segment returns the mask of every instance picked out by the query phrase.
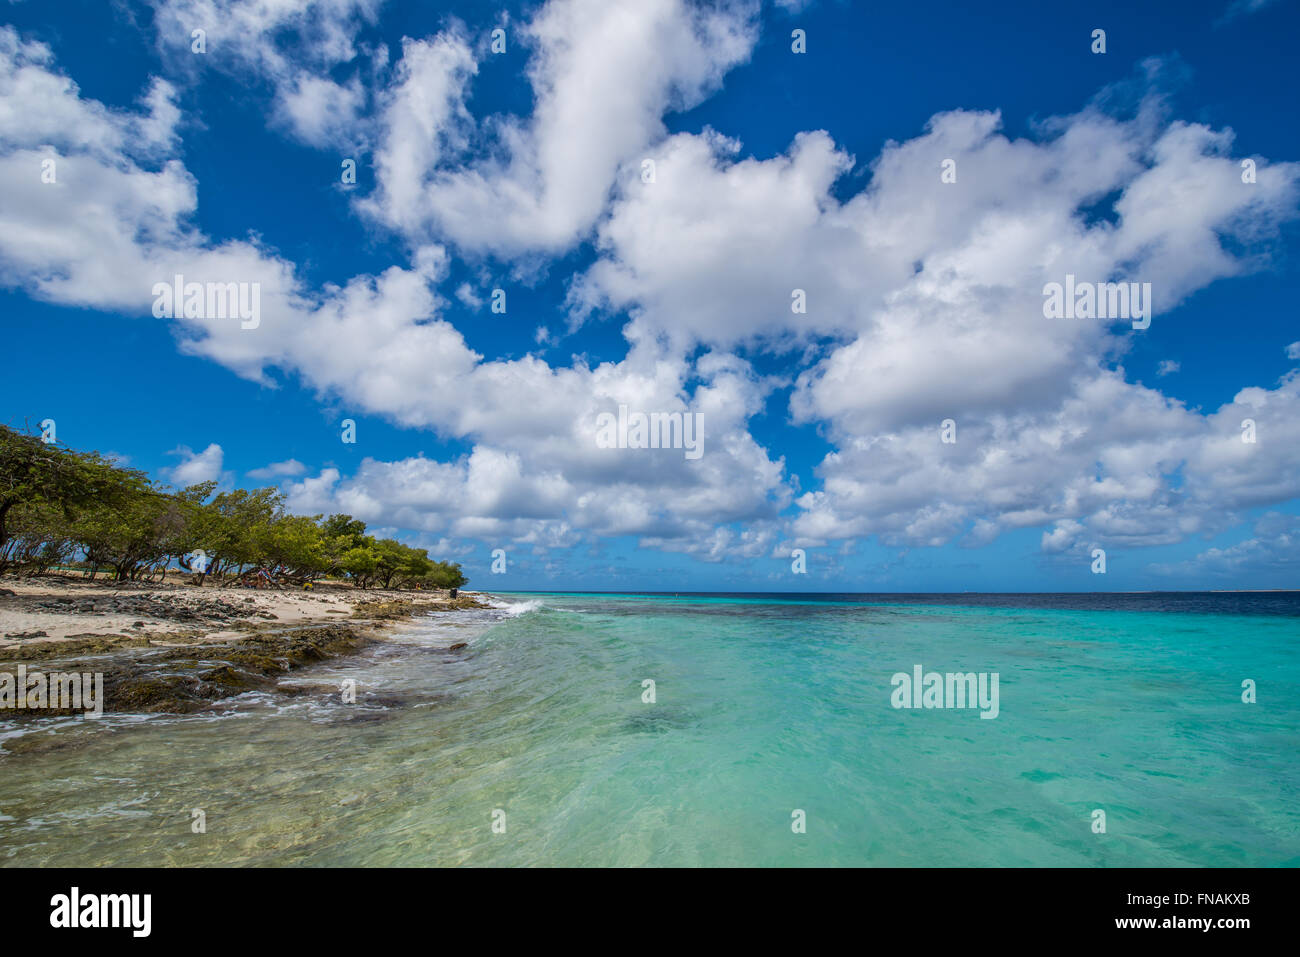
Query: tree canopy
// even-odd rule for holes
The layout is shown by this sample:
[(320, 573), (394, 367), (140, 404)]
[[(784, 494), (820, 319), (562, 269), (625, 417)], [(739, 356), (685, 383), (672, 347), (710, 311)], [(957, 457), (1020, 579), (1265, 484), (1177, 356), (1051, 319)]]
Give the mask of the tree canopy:
[(365, 523), (348, 515), (304, 516), (288, 513), (282, 493), (276, 488), (218, 491), (215, 481), (176, 490), (149, 480), (143, 473), (117, 465), (95, 452), (80, 452), (44, 442), (41, 438), (0, 425), (0, 572), (17, 570), (37, 574), (74, 561), (92, 574), (109, 569), (118, 580), (140, 579), (172, 566), (225, 581), (253, 575), (275, 583), (300, 583), (330, 577), (347, 579), (361, 588), (457, 588), (468, 582), (458, 563), (431, 560), (426, 550), (367, 535)]

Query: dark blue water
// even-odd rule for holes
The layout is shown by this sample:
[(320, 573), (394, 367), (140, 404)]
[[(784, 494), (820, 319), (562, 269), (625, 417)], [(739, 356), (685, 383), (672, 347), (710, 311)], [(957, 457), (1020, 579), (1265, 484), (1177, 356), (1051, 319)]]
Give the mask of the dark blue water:
[(1094, 611), (1162, 612), (1196, 614), (1300, 616), (1300, 590), (1294, 591), (1155, 592), (981, 593), (828, 593), (792, 592), (749, 593), (739, 592), (528, 592), (540, 595), (644, 596), (657, 598), (706, 599), (733, 599), (744, 603), (765, 602), (788, 604), (817, 603), (865, 605), (928, 605), (988, 608), (1048, 609)]

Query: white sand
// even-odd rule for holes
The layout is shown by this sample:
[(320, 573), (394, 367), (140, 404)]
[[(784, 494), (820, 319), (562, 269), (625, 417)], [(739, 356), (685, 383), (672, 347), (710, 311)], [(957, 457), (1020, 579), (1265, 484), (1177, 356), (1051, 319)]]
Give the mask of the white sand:
[[(249, 632), (230, 628), (238, 620), (260, 625), (297, 625), (345, 620), (370, 602), (412, 599), (430, 603), (447, 600), (444, 591), (359, 591), (343, 585), (326, 585), (312, 591), (269, 590), (213, 587), (210, 583), (201, 588), (188, 584), (188, 576), (154, 584), (93, 582), (83, 578), (58, 576), (32, 578), (0, 577), (0, 589), (15, 592), (14, 596), (0, 596), (0, 648), (24, 644), (103, 635), (155, 636), (161, 645), (178, 633), (201, 636), (200, 640), (223, 640)], [(154, 599), (141, 610), (112, 610), (112, 599)], [(199, 618), (176, 618), (171, 611), (180, 608), (192, 610)], [(60, 607), (59, 599), (73, 599), (81, 608)], [(91, 599), (105, 610), (91, 610), (86, 606)], [(158, 604), (156, 599), (166, 599), (169, 604)]]

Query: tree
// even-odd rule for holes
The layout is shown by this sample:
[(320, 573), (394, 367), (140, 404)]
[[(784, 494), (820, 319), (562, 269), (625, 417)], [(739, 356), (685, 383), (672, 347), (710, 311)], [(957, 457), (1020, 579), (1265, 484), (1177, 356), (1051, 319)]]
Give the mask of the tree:
[(408, 559), (407, 548), (400, 543), (392, 539), (384, 539), (376, 542), (373, 549), (376, 555), (377, 561), (376, 576), (382, 587), (386, 589), (390, 587), (394, 578), (401, 570)]
[(373, 550), (365, 546), (350, 549), (343, 555), (340, 563), (342, 570), (350, 576), (359, 587), (366, 588), (376, 572), (378, 565), (378, 557)]
[(209, 570), (211, 563), (204, 563), (201, 569), (194, 567), (193, 558), (196, 552), (202, 552), (206, 556), (216, 520), (216, 512), (205, 503), (216, 490), (217, 482), (209, 480), (172, 493), (182, 517), (181, 527), (166, 541), (166, 555), (170, 562), (174, 562), (184, 570), (200, 575), (200, 583)]
[[(360, 588), (427, 586), (455, 589), (468, 582), (458, 565), (430, 559), (426, 550), (367, 535), (365, 523), (346, 514), (308, 517), (288, 514), (281, 491), (271, 488), (218, 492), (214, 481), (175, 490), (153, 484), (139, 471), (121, 468), (94, 452), (78, 452), (46, 445), (38, 437), (0, 426), (0, 573), (16, 567), (38, 574), (81, 555), (93, 576), (100, 567), (111, 567), (118, 580), (136, 579), (173, 563), (199, 573), (198, 585), (210, 574), (219, 578), (258, 569), (277, 579), (307, 581), (325, 574), (344, 574)], [(201, 550), (209, 560), (203, 568), (195, 567), (190, 557)]]
[(282, 494), (275, 488), (266, 488), (253, 491), (235, 490), (217, 495), (205, 509), (203, 531), (207, 545), (199, 545), (209, 557), (208, 574), (218, 575), (233, 566), (237, 575), (247, 567), (259, 565), (263, 543), (267, 540), (270, 524), (282, 508)]
[(23, 567), (33, 574), (42, 574), (54, 565), (69, 561), (75, 553), (77, 545), (70, 535), (62, 510), (47, 504), (20, 504), (11, 509), (8, 519), (8, 537), (4, 545), (0, 547), (0, 573), (14, 567)]
[(298, 581), (308, 581), (324, 573), (329, 564), (325, 554), (323, 532), (317, 524), (320, 516), (313, 518), (280, 514), (261, 530), (258, 549), (261, 556), (257, 564), (274, 577), (284, 577)]
[(20, 505), (46, 505), (61, 508), (70, 519), (76, 506), (108, 505), (148, 486), (146, 477), (138, 471), (119, 468), (95, 452), (74, 452), (43, 442), (39, 436), (21, 433), (0, 424), (0, 550), (8, 540), (7, 520), (12, 509)]
[(343, 514), (336, 514), (328, 517), (322, 524), (322, 549), (325, 557), (327, 573), (334, 574), (342, 573), (346, 571), (343, 567), (343, 556), (352, 549), (365, 547), (367, 539), (365, 534), (366, 523)]
[(345, 514), (335, 514), (330, 516), (321, 523), (321, 528), (325, 537), (332, 539), (340, 539), (345, 542), (348, 548), (361, 547), (365, 541), (366, 523)]
[(464, 575), (460, 563), (449, 563), (440, 561), (435, 563), (435, 566), (429, 577), (430, 583), (436, 587), (448, 589), (463, 587), (470, 580)]
[(174, 499), (157, 489), (145, 489), (117, 500), (112, 507), (87, 508), (70, 524), (71, 537), (81, 546), (87, 559), (94, 567), (107, 566), (113, 568), (117, 580), (134, 580), (144, 568), (162, 561), (167, 557), (168, 541), (180, 532), (183, 517)]

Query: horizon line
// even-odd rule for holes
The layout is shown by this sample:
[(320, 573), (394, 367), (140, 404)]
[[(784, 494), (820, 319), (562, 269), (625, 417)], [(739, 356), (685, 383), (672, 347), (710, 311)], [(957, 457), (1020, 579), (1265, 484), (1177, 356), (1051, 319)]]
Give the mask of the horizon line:
[(856, 592), (852, 591), (759, 591), (737, 590), (681, 591), (634, 589), (619, 590), (569, 589), (477, 589), (460, 588), (461, 591), (493, 592), (507, 594), (622, 594), (692, 596), (725, 595), (1126, 595), (1149, 594), (1246, 594), (1299, 593), (1300, 588), (1254, 589), (1188, 589), (1152, 590), (1074, 591), (877, 591)]

